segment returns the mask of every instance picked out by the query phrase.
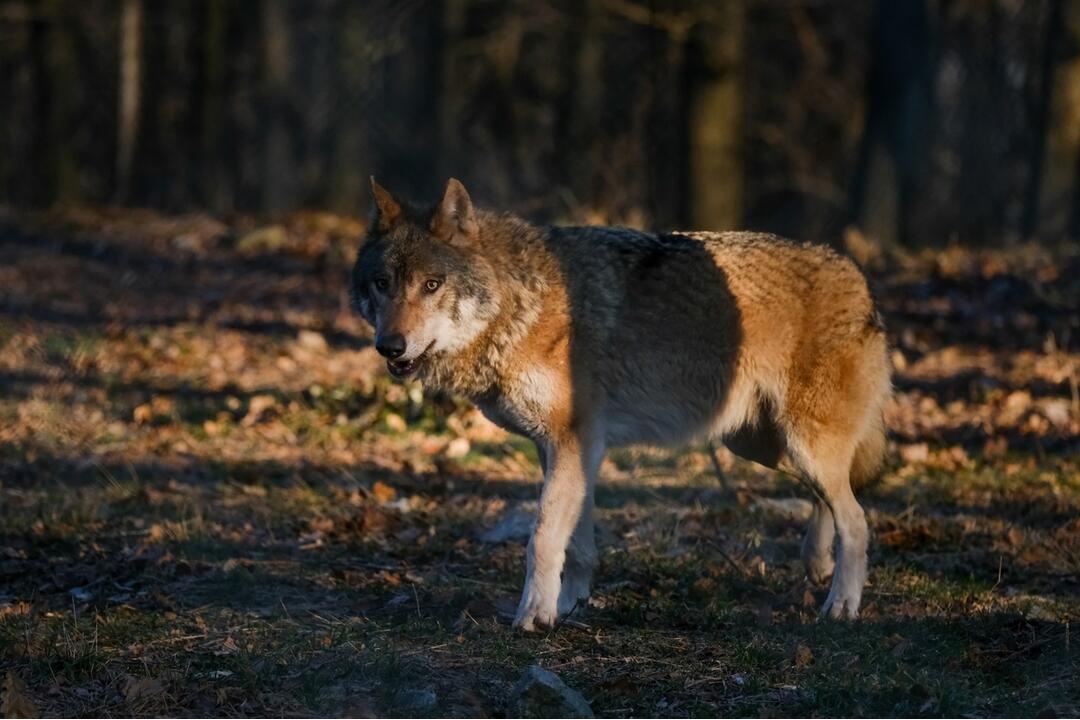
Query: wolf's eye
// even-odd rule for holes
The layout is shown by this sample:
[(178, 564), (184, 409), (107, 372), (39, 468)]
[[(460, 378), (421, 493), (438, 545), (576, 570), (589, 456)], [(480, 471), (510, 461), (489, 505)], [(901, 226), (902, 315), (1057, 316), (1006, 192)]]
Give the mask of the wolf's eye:
[(384, 278), (376, 278), (373, 283), (376, 289), (377, 289), (381, 292), (385, 292), (388, 288), (389, 284), (388, 280)]
[(425, 283), (424, 288), (426, 292), (431, 293), (435, 292), (440, 287), (441, 283), (438, 279), (428, 279)]

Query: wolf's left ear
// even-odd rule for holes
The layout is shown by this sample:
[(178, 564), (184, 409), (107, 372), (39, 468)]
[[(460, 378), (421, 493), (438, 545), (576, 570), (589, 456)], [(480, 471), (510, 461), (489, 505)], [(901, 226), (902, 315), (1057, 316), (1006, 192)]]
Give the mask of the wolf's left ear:
[(391, 228), (401, 216), (402, 210), (400, 203), (384, 188), (376, 182), (375, 177), (371, 176), (370, 181), (374, 203), (373, 210), (373, 222), (378, 229), (385, 232)]
[(476, 237), (478, 230), (473, 204), (463, 184), (455, 178), (451, 178), (448, 182), (442, 199), (435, 209), (431, 223), (431, 230), (434, 235), (445, 241), (457, 239), (469, 241)]

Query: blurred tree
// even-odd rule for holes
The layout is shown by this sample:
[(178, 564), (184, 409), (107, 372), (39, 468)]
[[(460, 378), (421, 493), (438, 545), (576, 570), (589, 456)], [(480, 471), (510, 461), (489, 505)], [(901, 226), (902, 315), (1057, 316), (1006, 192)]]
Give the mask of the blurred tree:
[(875, 19), (870, 43), (872, 54), (867, 91), (867, 117), (852, 189), (852, 206), (855, 222), (872, 238), (886, 246), (908, 242), (907, 220), (916, 183), (920, 154), (920, 139), (930, 103), (933, 62), (929, 0), (877, 0)]
[(440, 27), (441, 41), (440, 74), (439, 78), (440, 108), (438, 119), (438, 143), (439, 147), (438, 170), (440, 176), (451, 176), (462, 171), (457, 166), (461, 158), (458, 154), (460, 150), (459, 126), (465, 113), (469, 94), (462, 91), (459, 74), (466, 65), (467, 45), (465, 41), (470, 0), (444, 0)]
[(264, 0), (262, 7), (262, 25), (265, 123), (264, 130), (264, 171), (262, 189), (262, 209), (267, 212), (288, 210), (296, 205), (296, 161), (294, 147), (295, 135), (290, 132), (290, 120), (294, 110), (292, 104), (290, 78), (292, 67), (289, 8), (285, 0)]
[[(368, 172), (374, 171), (386, 180), (384, 184), (407, 196), (430, 196), (441, 190), (442, 182), (437, 177), (442, 152), (439, 120), (443, 99), (450, 93), (468, 91), (467, 78), (453, 76), (451, 87), (440, 81), (443, 58), (443, 19), (439, 3), (428, 0), (410, 0), (406, 2), (383, 1), (364, 5), (372, 24), (372, 41), (380, 47), (378, 62), (369, 70), (367, 81), (377, 99), (366, 114), (368, 139), (378, 150), (378, 157)], [(463, 168), (452, 172), (461, 173)]]
[(233, 210), (233, 201), (224, 160), (224, 149), (227, 58), (226, 35), (229, 9), (227, 0), (206, 0), (202, 5), (200, 63), (199, 79), (196, 91), (200, 105), (199, 130), (201, 189), (200, 195), (203, 203), (215, 212), (227, 212)]
[(26, 16), (27, 8), (21, 5), (6, 8), (8, 15), (5, 22), (0, 23), (0, 100), (13, 120), (0, 124), (0, 198), (20, 202), (34, 182), (34, 178), (22, 177), (18, 169), (27, 150), (33, 144), (30, 138), (32, 124), (13, 119), (31, 117), (32, 113), (28, 87), (32, 82), (34, 72), (31, 49), (31, 24)]
[(373, 58), (372, 47), (376, 41), (372, 34), (371, 19), (356, 2), (344, 2), (337, 27), (338, 49), (335, 65), (337, 106), (333, 124), (332, 154), (329, 164), (331, 182), (328, 190), (331, 206), (340, 211), (363, 214), (369, 205), (367, 176), (376, 170), (369, 143), (372, 115), (377, 109), (370, 101), (370, 78)]
[(744, 176), (743, 149), (744, 110), (743, 97), (744, 69), (745, 6), (742, 0), (703, 5), (699, 21), (693, 28), (688, 59), (691, 78), (688, 102), (689, 143), (687, 161), (689, 173), (690, 224), (697, 229), (732, 229), (741, 226), (744, 208), (743, 181)]
[(604, 39), (602, 33), (603, 14), (598, 0), (580, 0), (567, 16), (567, 24), (570, 37), (570, 47), (564, 55), (562, 72), (569, 80), (569, 94), (560, 105), (560, 134), (564, 139), (567, 152), (562, 153), (564, 164), (562, 171), (574, 207), (590, 206), (595, 207), (599, 204), (593, 180), (602, 161), (600, 155), (602, 144), (597, 141), (601, 125), (601, 106), (604, 96), (603, 59)]
[(47, 24), (46, 57), (45, 111), (44, 116), (46, 132), (39, 135), (44, 151), (40, 157), (46, 158), (47, 174), (51, 176), (49, 199), (61, 203), (69, 203), (78, 200), (78, 168), (72, 145), (73, 127), (76, 117), (72, 107), (75, 94), (76, 70), (72, 34), (72, 13), (69, 5), (62, 0), (45, 0), (42, 6), (49, 20)]
[(137, 139), (140, 104), (141, 49), (142, 41), (142, 0), (122, 0), (120, 35), (121, 39), (120, 64), (117, 151), (117, 184), (116, 201), (123, 203), (128, 202), (135, 146)]
[(22, 204), (119, 201), (171, 209), (280, 212), (304, 206), (364, 211), (367, 176), (374, 172), (403, 195), (432, 196), (448, 175), (460, 175), (480, 201), (547, 221), (567, 219), (706, 228), (749, 226), (819, 241), (832, 239), (851, 220), (884, 243), (931, 242), (991, 242), (1018, 235), (1061, 236), (1080, 222), (1080, 157), (1077, 0), (963, 2), (878, 0), (864, 4), (793, 0), (774, 2), (684, 0), (185, 0), (0, 0), (0, 202)]
[(1047, 26), (1042, 92), (1043, 102), (1035, 154), (1025, 224), (1025, 235), (1058, 239), (1075, 232), (1078, 213), (1075, 206), (1080, 197), (1080, 78), (1080, 0), (1052, 0), (1052, 8)]

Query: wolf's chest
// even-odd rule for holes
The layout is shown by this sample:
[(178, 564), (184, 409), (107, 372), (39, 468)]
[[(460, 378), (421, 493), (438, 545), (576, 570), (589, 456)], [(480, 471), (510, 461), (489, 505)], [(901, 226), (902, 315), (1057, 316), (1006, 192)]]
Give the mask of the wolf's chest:
[(476, 402), (477, 406), (486, 418), (504, 430), (536, 440), (546, 435), (544, 418), (538, 417), (533, 413), (517, 406), (502, 395), (483, 399)]
[(558, 373), (546, 368), (534, 367), (520, 374), (498, 390), (478, 400), (477, 404), (487, 418), (504, 429), (538, 440), (550, 435), (553, 416), (557, 415), (567, 401), (565, 381)]

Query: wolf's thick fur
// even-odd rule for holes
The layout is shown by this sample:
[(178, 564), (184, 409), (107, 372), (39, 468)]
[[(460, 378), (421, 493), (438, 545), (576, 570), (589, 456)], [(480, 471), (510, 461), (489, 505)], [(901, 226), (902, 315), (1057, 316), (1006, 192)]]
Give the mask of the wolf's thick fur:
[(475, 211), (463, 186), (454, 179), (435, 208), (417, 209), (400, 202), (372, 181), (376, 204), (369, 236), (360, 252), (353, 276), (353, 303), (375, 328), (377, 345), (395, 376), (416, 374), (426, 384), (468, 395), (495, 423), (534, 440), (545, 471), (536, 528), (528, 546), (526, 583), (514, 624), (524, 629), (548, 626), (587, 596), (596, 559), (592, 518), (594, 480), (606, 448), (631, 443), (679, 443), (698, 438), (721, 438), (735, 453), (771, 467), (790, 465), (815, 492), (816, 505), (802, 550), (808, 574), (817, 582), (834, 575), (823, 612), (830, 616), (856, 617), (866, 576), (867, 523), (850, 483), (877, 473), (885, 449), (882, 409), (891, 391), (884, 332), (863, 275), (852, 262), (821, 246), (793, 243), (771, 235), (738, 232), (654, 234), (610, 227), (539, 227), (512, 216)]

